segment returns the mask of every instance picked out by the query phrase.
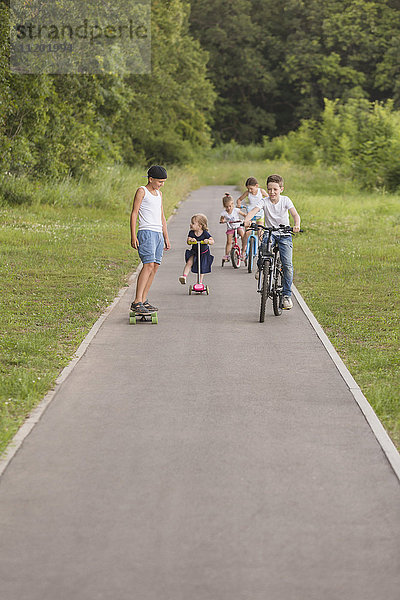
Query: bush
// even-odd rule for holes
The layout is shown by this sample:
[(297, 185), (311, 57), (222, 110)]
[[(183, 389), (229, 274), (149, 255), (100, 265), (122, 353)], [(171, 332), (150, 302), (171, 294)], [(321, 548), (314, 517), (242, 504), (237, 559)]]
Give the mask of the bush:
[(303, 121), (298, 129), (283, 137), (279, 137), (272, 140), (264, 139), (264, 146), (269, 159), (282, 159), (306, 165), (319, 163), (336, 166), (342, 169), (344, 174), (350, 174), (364, 186), (393, 191), (400, 187), (400, 112), (395, 110), (391, 100), (385, 103), (371, 102), (364, 99), (351, 99), (345, 102), (325, 100), (325, 108), (320, 121), (309, 120)]
[(262, 145), (250, 144), (252, 145), (241, 145), (232, 139), (231, 142), (219, 145), (207, 152), (207, 156), (214, 160), (231, 161), (235, 162), (239, 161), (257, 161), (267, 159), (267, 149)]
[(34, 197), (34, 193), (30, 186), (27, 183), (24, 178), (16, 178), (8, 174), (6, 174), (0, 177), (0, 205), (13, 205), (32, 204)]

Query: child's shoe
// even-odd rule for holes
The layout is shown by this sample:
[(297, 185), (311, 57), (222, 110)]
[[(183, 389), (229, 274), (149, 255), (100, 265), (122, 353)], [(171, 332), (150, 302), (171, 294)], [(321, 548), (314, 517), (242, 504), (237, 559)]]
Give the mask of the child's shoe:
[(155, 312), (159, 310), (158, 307), (152, 306), (149, 302), (147, 298), (146, 301), (143, 302), (143, 306), (149, 311), (151, 312)]
[(222, 257), (222, 260), (226, 262), (230, 260), (230, 256), (228, 255), (226, 255)]
[(283, 309), (289, 310), (290, 309), (293, 307), (293, 303), (290, 297), (288, 296), (284, 296), (283, 299)]
[(179, 277), (179, 280), (181, 284), (186, 284), (186, 278), (187, 276), (185, 275), (183, 275)]
[(151, 313), (144, 305), (144, 304), (140, 302), (136, 303), (133, 302), (131, 305), (130, 310), (136, 314), (137, 315), (150, 315)]

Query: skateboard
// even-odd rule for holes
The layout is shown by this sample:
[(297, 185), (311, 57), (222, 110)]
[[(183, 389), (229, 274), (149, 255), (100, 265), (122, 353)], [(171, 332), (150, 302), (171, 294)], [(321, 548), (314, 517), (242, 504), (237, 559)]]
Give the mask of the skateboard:
[(129, 323), (132, 324), (136, 324), (139, 322), (150, 322), (153, 324), (158, 324), (158, 315), (157, 311), (154, 311), (149, 314), (145, 315), (136, 314), (135, 312), (131, 310), (130, 312), (129, 319)]

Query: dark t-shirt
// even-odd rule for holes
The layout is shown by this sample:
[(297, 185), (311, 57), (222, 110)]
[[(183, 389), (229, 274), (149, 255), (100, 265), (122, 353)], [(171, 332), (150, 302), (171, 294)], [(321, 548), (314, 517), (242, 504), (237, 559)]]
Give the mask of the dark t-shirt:
[(198, 241), (202, 241), (206, 239), (208, 239), (212, 237), (207, 230), (203, 231), (201, 235), (200, 236), (196, 236), (193, 230), (190, 230), (188, 234), (188, 237), (196, 239)]

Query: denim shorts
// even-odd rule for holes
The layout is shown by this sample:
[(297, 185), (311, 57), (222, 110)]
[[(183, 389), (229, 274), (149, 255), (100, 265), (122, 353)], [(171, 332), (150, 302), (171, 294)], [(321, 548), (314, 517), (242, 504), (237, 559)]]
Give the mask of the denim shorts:
[(139, 245), (138, 252), (139, 256), (143, 264), (150, 263), (156, 263), (161, 264), (164, 246), (164, 238), (162, 233), (150, 230), (138, 230), (137, 237)]

